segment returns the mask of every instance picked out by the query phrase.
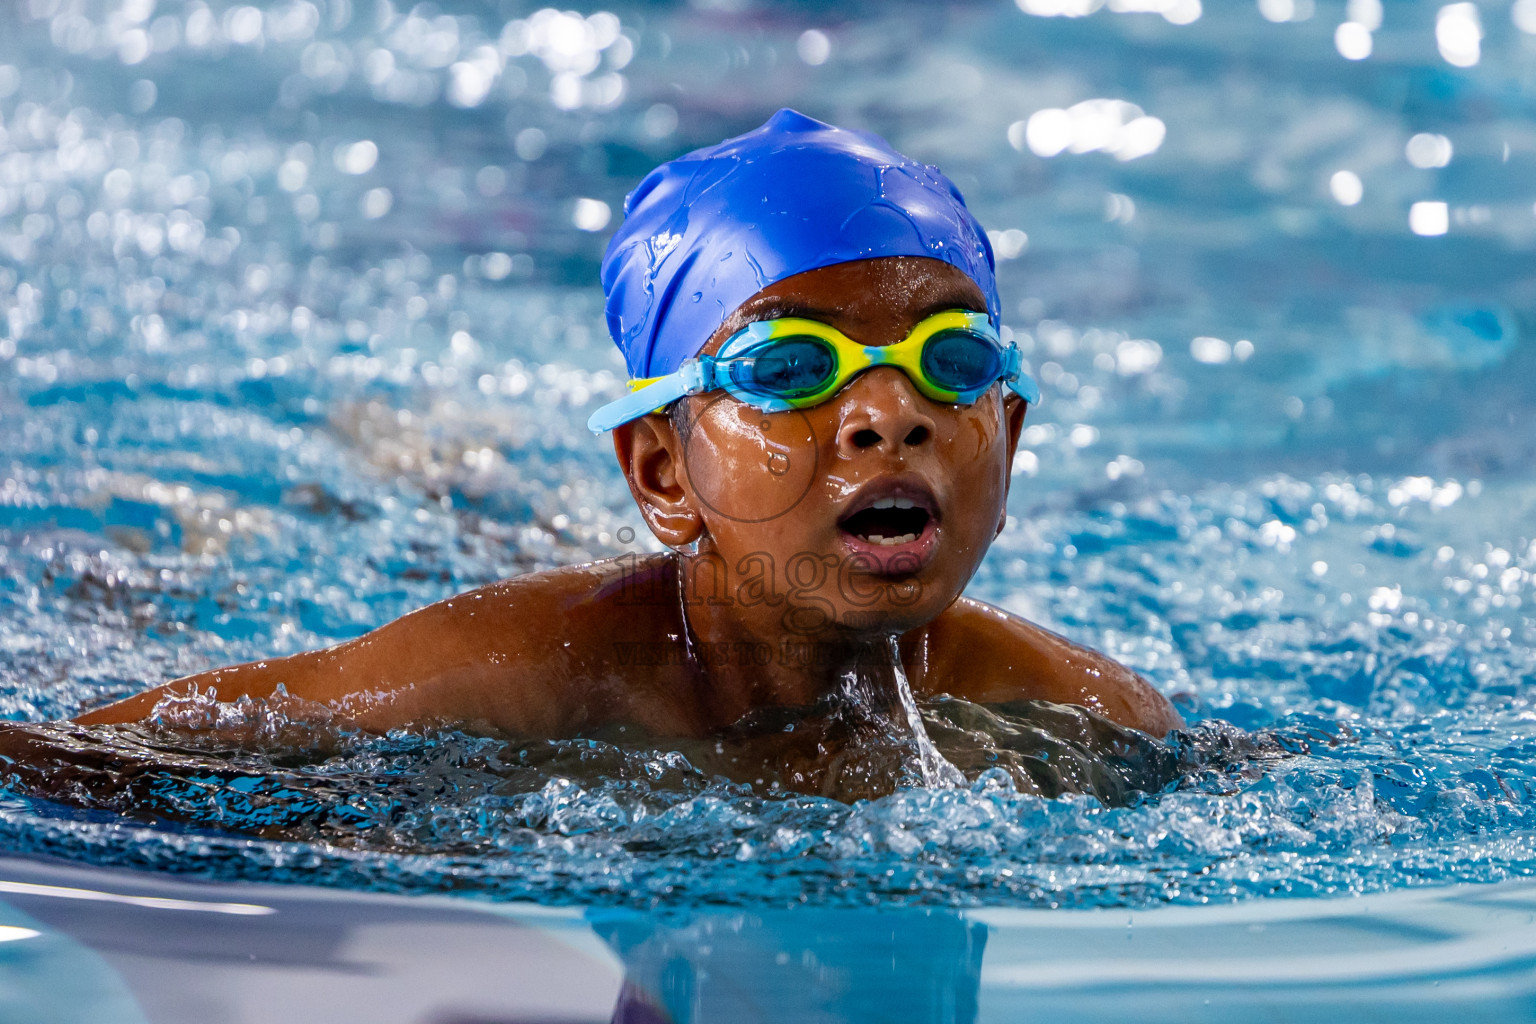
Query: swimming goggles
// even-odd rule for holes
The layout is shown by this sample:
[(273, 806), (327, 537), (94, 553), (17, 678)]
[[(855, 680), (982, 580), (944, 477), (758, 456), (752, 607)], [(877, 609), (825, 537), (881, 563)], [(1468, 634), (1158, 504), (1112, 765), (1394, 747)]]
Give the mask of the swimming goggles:
[(764, 413), (807, 408), (828, 400), (856, 375), (875, 366), (893, 366), (903, 371), (922, 394), (939, 403), (972, 404), (998, 380), (1031, 405), (1041, 397), (1036, 382), (1022, 370), (1022, 355), (1014, 343), (1005, 344), (985, 314), (957, 309), (937, 313), (918, 323), (904, 340), (887, 346), (862, 346), (827, 323), (792, 317), (753, 322), (729, 338), (716, 355), (690, 358), (673, 374), (630, 381), (631, 393), (597, 410), (588, 420), (588, 428), (598, 434), (663, 408), (686, 395), (722, 390)]

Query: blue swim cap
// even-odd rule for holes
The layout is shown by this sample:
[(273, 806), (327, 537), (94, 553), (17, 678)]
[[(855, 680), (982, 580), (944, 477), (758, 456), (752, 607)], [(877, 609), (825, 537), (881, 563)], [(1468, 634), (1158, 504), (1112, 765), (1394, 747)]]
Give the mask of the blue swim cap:
[(840, 263), (875, 257), (914, 256), (942, 259), (966, 273), (982, 290), (993, 323), (1000, 321), (993, 255), (984, 231), (965, 206), (959, 190), (937, 168), (915, 163), (874, 134), (837, 128), (784, 108), (755, 131), (685, 155), (653, 170), (625, 200), (625, 220), (608, 245), (601, 268), (609, 332), (624, 355), (632, 378), (668, 374), (699, 352), (729, 314), (759, 290), (795, 274)]

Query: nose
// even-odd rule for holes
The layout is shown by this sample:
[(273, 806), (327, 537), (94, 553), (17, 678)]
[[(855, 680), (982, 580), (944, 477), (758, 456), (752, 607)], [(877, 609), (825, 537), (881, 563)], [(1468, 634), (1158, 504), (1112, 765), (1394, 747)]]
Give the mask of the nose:
[(837, 435), (839, 450), (846, 452), (885, 447), (896, 453), (929, 444), (933, 438), (935, 425), (925, 408), (926, 402), (901, 370), (888, 366), (868, 369), (847, 386), (842, 397), (844, 409)]

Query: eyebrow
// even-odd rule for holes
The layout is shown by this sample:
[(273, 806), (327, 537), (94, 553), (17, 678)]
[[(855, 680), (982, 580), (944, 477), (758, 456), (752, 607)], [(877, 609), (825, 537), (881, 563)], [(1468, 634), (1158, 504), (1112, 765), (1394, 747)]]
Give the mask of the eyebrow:
[(930, 316), (943, 311), (953, 309), (962, 309), (974, 312), (988, 313), (985, 302), (981, 303), (979, 307), (969, 298), (957, 293), (950, 293), (947, 297), (943, 297), (922, 307), (918, 312), (915, 320), (920, 321)]
[(827, 309), (797, 300), (775, 296), (770, 296), (753, 303), (746, 313), (747, 322), (759, 320), (795, 317), (819, 320), (825, 322), (837, 317), (847, 315), (842, 311)]

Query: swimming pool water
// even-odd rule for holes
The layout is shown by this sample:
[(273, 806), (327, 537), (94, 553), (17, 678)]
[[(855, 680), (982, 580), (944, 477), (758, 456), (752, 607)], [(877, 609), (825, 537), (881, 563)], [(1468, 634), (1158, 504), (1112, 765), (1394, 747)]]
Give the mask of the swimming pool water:
[(1004, 531), (969, 591), (1125, 660), (1178, 700), (1194, 729), (1162, 753), (1176, 765), (1161, 792), (1109, 801), (1025, 794), (996, 772), (963, 789), (911, 790), (852, 804), (772, 792), (710, 772), (708, 751), (662, 750), (624, 736), (526, 745), (443, 730), (370, 737), (323, 729), (272, 755), (241, 747), (242, 730), (284, 729), (282, 716), (234, 708), (203, 739), (40, 731), (83, 752), (50, 795), (16, 772), (0, 797), (0, 841), (9, 851), (215, 877), (596, 905), (1131, 907), (1349, 893), (1526, 876), (1536, 870), (1533, 760), (1536, 534), (1535, 176), (1531, 4), (1482, 4), (1473, 64), (1464, 6), (1393, 2), (1375, 29), (1367, 7), (1304, 3), (1138, 4), (773, 5), (727, 0), (564, 13), (515, 4), (287, 2), (265, 6), (30, 0), (0, 12), (0, 713), (39, 724), (183, 673), (349, 638), (428, 601), (516, 573), (653, 548), (589, 411), (620, 391), (623, 366), (605, 338), (595, 264), (627, 190), (655, 162), (757, 124), (780, 105), (877, 132), (953, 177), (994, 237), (1006, 312), (1047, 395), (1027, 426)]

